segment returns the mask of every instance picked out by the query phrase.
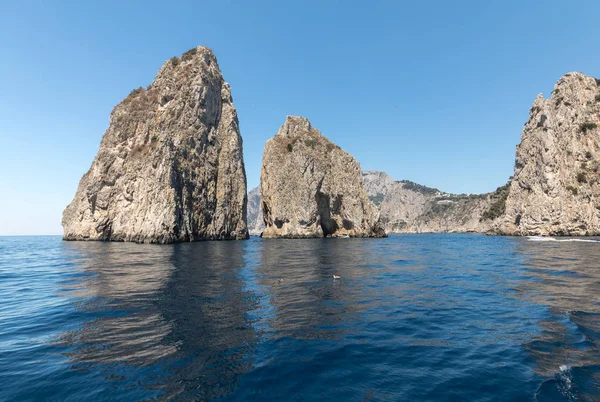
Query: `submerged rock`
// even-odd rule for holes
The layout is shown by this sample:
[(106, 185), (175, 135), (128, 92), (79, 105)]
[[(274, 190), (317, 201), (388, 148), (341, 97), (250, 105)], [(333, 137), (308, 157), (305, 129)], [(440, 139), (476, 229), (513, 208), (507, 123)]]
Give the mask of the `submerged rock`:
[(248, 237), (246, 222), (246, 178), (242, 154), (242, 141), (239, 131), (237, 114), (232, 100), (230, 87), (223, 79), (215, 57), (210, 48), (198, 47), (187, 52), (180, 58), (175, 57), (164, 63), (153, 82), (147, 89), (138, 88), (113, 109), (110, 118), (110, 125), (102, 139), (98, 153), (89, 170), (82, 178), (74, 198), (63, 212), (64, 240), (98, 240), (166, 243), (213, 239), (243, 239)]
[(530, 111), (530, 117), (523, 130), (520, 143), (517, 149), (514, 176), (506, 203), (506, 213), (495, 229), (497, 233), (512, 235), (600, 235), (600, 80), (578, 73), (568, 73), (558, 81), (550, 98), (545, 99), (539, 94)]
[(263, 156), (261, 175), (261, 189), (264, 220), (266, 226), (262, 236), (266, 238), (303, 238), (347, 235), (353, 237), (385, 237), (386, 234), (380, 221), (377, 209), (368, 198), (363, 187), (360, 165), (353, 157), (331, 142), (312, 126), (306, 118), (288, 116), (285, 123), (274, 137), (267, 141)]

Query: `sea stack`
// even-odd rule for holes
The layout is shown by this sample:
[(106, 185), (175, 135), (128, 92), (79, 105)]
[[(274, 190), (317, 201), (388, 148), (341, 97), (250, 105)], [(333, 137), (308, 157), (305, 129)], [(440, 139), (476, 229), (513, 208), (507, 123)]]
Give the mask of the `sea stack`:
[(232, 99), (230, 87), (224, 80), (212, 50), (205, 47), (197, 47), (164, 63), (150, 86), (132, 91), (111, 113), (109, 126), (102, 139), (98, 153), (89, 170), (82, 178), (74, 198), (63, 212), (64, 240), (87, 240), (128, 241), (148, 243), (166, 243), (224, 239), (248, 239), (246, 223), (246, 179), (237, 114)]
[(539, 94), (530, 111), (530, 116), (521, 135), (521, 142), (517, 148), (514, 176), (506, 203), (506, 211), (497, 228), (497, 233), (509, 235), (600, 235), (600, 80), (578, 73), (568, 73), (558, 81), (550, 98), (545, 99)]
[(301, 238), (349, 236), (354, 237), (385, 237), (386, 234), (379, 220), (379, 214), (376, 208), (368, 198), (363, 186), (360, 165), (353, 157), (331, 142), (312, 126), (307, 118), (288, 116), (285, 123), (274, 137), (267, 141), (263, 155), (261, 175), (261, 190), (263, 214), (265, 228), (262, 234), (262, 238)]

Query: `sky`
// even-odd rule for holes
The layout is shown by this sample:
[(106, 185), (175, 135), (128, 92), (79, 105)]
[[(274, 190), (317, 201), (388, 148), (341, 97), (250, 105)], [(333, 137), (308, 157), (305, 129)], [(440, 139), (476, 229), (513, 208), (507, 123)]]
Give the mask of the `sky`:
[(363, 170), (383, 170), (397, 180), (407, 179), (451, 193), (486, 193), (505, 183), (513, 171), (515, 150), (532, 103), (539, 92), (549, 96), (556, 81), (567, 72), (578, 71), (600, 78), (598, 19), (600, 2), (543, 0), (463, 1), (325, 1), (230, 1), (54, 1), (2, 0), (0, 8), (0, 235), (61, 234), (61, 213), (75, 193), (80, 177), (88, 170), (108, 126), (110, 110), (134, 88), (149, 85), (164, 61), (200, 44), (212, 48), (231, 90), (239, 116), (249, 190), (259, 184), (262, 152), (266, 140), (273, 136), (289, 114), (305, 116), (328, 138), (356, 157)]

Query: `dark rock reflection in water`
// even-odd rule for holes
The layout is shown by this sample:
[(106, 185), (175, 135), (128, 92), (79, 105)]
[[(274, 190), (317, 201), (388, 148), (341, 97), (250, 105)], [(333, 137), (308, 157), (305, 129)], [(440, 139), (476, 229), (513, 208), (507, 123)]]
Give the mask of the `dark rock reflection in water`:
[(541, 332), (524, 345), (535, 361), (534, 370), (543, 377), (551, 378), (541, 385), (537, 393), (537, 400), (553, 400), (557, 398), (572, 401), (586, 400), (600, 401), (600, 350), (598, 346), (600, 339), (600, 244), (587, 241), (571, 241), (567, 238), (560, 241), (524, 241), (519, 243), (518, 252), (527, 257), (524, 261), (525, 273), (528, 279), (520, 288), (523, 296), (540, 305), (547, 307), (549, 317), (538, 322)]
[(244, 264), (244, 242), (205, 242), (161, 247), (126, 244), (74, 243), (70, 245), (86, 256), (85, 267), (96, 274), (86, 282), (85, 289), (89, 301), (79, 307), (100, 316), (88, 322), (80, 329), (62, 334), (58, 342), (78, 345), (68, 356), (73, 363), (98, 363), (102, 366), (120, 362), (128, 366), (149, 367), (145, 378), (129, 378), (127, 374), (110, 377), (117, 383), (121, 381), (123, 388), (128, 388), (132, 379), (148, 388), (162, 391), (147, 395), (159, 395), (164, 399), (177, 398), (210, 399), (230, 393), (238, 378), (252, 367), (249, 358), (257, 341), (257, 335), (248, 316), (249, 311), (256, 308), (256, 297), (243, 289), (245, 285), (240, 274)]
[(399, 235), (384, 239), (251, 240), (243, 242), (210, 242), (161, 246), (118, 243), (66, 243), (55, 237), (0, 238), (0, 379), (0, 400), (337, 400), (600, 401), (598, 336), (600, 332), (600, 243), (533, 241), (529, 239), (458, 235)]
[(145, 247), (124, 243), (77, 243), (66, 243), (77, 256), (77, 263), (82, 271), (88, 274), (83, 281), (75, 284), (75, 288), (66, 287), (67, 295), (82, 302), (75, 302), (75, 308), (87, 313), (90, 318), (78, 329), (62, 333), (56, 342), (66, 345), (76, 345), (73, 352), (66, 353), (73, 362), (84, 363), (101, 363), (105, 364), (120, 363), (139, 365), (151, 364), (175, 352), (178, 346), (172, 344), (165, 344), (163, 340), (171, 331), (172, 325), (166, 320), (154, 302), (164, 290), (174, 269), (172, 262), (172, 250), (158, 247)]

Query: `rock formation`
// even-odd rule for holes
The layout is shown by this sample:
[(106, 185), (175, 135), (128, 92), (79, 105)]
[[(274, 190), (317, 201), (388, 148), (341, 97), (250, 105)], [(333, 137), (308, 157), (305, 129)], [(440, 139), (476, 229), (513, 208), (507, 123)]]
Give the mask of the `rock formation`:
[(247, 222), (248, 226), (249, 234), (255, 236), (260, 236), (265, 229), (263, 217), (262, 208), (261, 194), (260, 185), (250, 191), (248, 194), (248, 217)]
[(364, 171), (363, 175), (364, 185), (369, 197), (380, 209), (380, 218), (387, 232), (402, 233), (485, 233), (489, 232), (497, 218), (504, 212), (504, 204), (507, 195), (508, 185), (500, 187), (495, 192), (484, 194), (452, 194), (404, 180), (400, 181), (395, 181), (385, 173), (376, 171)]
[(350, 155), (324, 137), (318, 130), (314, 129), (306, 118), (288, 116), (285, 123), (274, 137), (267, 141), (263, 156), (261, 175), (261, 189), (265, 229), (262, 236), (266, 238), (299, 238), (347, 235), (353, 237), (382, 237), (387, 236), (378, 218), (378, 212), (364, 191), (359, 163)]
[(362, 172), (363, 181), (363, 185), (368, 196), (375, 205), (379, 207), (385, 196), (387, 194), (393, 189), (396, 183), (389, 175), (384, 172), (372, 170)]
[[(380, 209), (380, 219), (387, 233), (490, 233), (497, 219), (503, 214), (509, 184), (500, 187), (493, 192), (484, 194), (452, 194), (411, 182), (407, 180), (395, 181), (386, 173), (372, 170), (362, 172), (364, 187), (369, 199)], [(261, 205), (260, 186), (249, 192), (248, 205), (248, 225), (250, 233), (254, 235), (260, 235), (264, 229), (261, 208), (255, 206)]]
[(101, 142), (99, 151), (89, 170), (82, 178), (74, 198), (63, 214), (64, 240), (100, 240), (166, 243), (212, 239), (243, 239), (248, 237), (246, 222), (246, 181), (237, 114), (233, 104), (229, 85), (224, 81), (212, 51), (204, 47), (198, 47), (187, 52), (180, 58), (175, 57), (164, 63), (151, 85), (145, 89), (139, 87), (112, 110), (110, 124)]
[(600, 128), (600, 80), (578, 73), (568, 73), (558, 81), (550, 98), (545, 100), (540, 94), (531, 107), (529, 120), (522, 131), (521, 142), (517, 148), (514, 176), (506, 203), (506, 213), (496, 228), (498, 234), (522, 235), (600, 235)]

